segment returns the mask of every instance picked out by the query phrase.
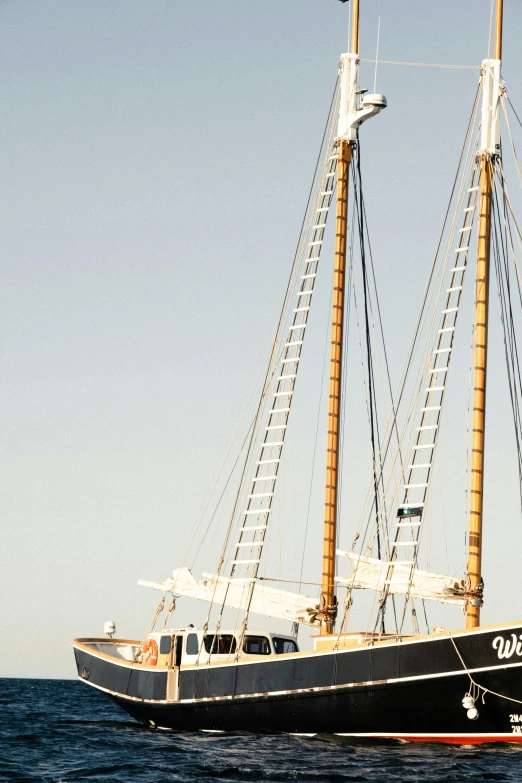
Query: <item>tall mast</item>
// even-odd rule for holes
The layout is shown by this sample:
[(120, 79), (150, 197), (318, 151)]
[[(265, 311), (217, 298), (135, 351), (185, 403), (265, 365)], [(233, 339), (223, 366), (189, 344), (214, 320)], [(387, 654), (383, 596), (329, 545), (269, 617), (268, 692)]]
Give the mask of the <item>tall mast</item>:
[(325, 635), (333, 633), (336, 614), (335, 583), (335, 556), (336, 552), (339, 466), (340, 419), (345, 301), (345, 275), (348, 225), (347, 221), (349, 173), (354, 149), (357, 142), (357, 130), (360, 124), (386, 106), (386, 99), (380, 95), (367, 96), (358, 107), (357, 85), (359, 61), (358, 55), (359, 43), (359, 0), (352, 0), (351, 52), (342, 55), (340, 69), (341, 91), (339, 125), (337, 140), (338, 156), (336, 205), (336, 228), (332, 307), (332, 315), (326, 470), (326, 484), (320, 614), (321, 625), (320, 634)]
[(354, 54), (358, 54), (359, 50), (359, 0), (353, 0), (352, 11), (351, 45), (351, 52)]
[(479, 153), (480, 169), (479, 192), (479, 214), (475, 316), (474, 382), (472, 428), (472, 445), (468, 569), (469, 591), (471, 595), (466, 610), (466, 628), (474, 628), (480, 626), (480, 608), (482, 604), (483, 585), (481, 571), (484, 476), (484, 462), (488, 328), (490, 262), (492, 182), (495, 164), (500, 154), (499, 100), (502, 43), (503, 0), (497, 0), (496, 13), (496, 26), (494, 59), (482, 61), (483, 85), (481, 143)]
[(348, 184), (350, 164), (352, 159), (352, 146), (346, 139), (340, 139), (338, 153), (337, 199), (335, 251), (333, 286), (328, 419), (327, 454), (326, 461), (326, 484), (321, 595), (322, 620), (321, 635), (333, 633), (335, 619), (335, 560), (337, 528), (338, 480), (342, 358), (342, 351), (344, 324), (345, 273), (346, 257)]

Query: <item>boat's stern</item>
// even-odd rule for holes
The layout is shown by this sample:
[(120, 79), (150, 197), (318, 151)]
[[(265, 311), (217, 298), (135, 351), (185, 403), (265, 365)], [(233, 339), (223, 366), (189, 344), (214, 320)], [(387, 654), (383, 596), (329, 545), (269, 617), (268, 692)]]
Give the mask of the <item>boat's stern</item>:
[(136, 658), (141, 650), (141, 642), (134, 640), (97, 638), (73, 640), (73, 645), (78, 675), (84, 682), (114, 697), (122, 697), (127, 700), (162, 700), (166, 699), (167, 681), (167, 670), (137, 662)]

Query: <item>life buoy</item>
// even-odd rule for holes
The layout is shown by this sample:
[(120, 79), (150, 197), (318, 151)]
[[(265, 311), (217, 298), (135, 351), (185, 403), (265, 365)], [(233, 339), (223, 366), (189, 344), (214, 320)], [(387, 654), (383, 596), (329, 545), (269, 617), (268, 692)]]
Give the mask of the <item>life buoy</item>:
[(158, 660), (158, 647), (157, 642), (153, 639), (149, 639), (144, 642), (143, 649), (142, 662), (144, 665), (155, 666)]

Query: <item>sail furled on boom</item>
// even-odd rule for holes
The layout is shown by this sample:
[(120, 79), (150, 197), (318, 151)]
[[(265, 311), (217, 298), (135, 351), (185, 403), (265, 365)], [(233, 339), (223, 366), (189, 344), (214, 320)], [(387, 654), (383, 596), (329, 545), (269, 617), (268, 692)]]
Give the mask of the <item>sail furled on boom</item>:
[(190, 569), (183, 567), (174, 570), (172, 577), (160, 582), (141, 580), (137, 584), (170, 593), (178, 597), (182, 596), (243, 610), (249, 609), (250, 611), (264, 616), (307, 625), (319, 625), (316, 618), (319, 607), (318, 599), (265, 586), (256, 581), (253, 587), (252, 597), (248, 594), (251, 580), (234, 579), (207, 573), (203, 574), (204, 579), (198, 582), (192, 575)]
[(436, 601), (440, 603), (449, 603), (463, 607), (466, 603), (464, 584), (451, 577), (418, 569), (411, 569), (410, 566), (397, 564), (396, 561), (386, 561), (357, 554), (353, 552), (345, 552), (338, 549), (337, 554), (347, 557), (353, 564), (353, 572), (346, 577), (337, 577), (335, 581), (339, 584), (355, 589), (367, 589), (382, 593), (386, 591), (393, 594), (408, 595), (413, 598), (418, 598)]

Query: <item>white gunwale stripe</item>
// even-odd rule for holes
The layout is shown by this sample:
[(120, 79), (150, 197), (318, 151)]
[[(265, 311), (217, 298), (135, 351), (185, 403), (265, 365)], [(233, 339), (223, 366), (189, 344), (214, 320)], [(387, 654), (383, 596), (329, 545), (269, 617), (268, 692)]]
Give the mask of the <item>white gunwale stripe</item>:
[[(522, 661), (511, 663), (499, 660), (498, 665), (482, 667), (468, 670), (461, 669), (427, 675), (426, 674), (387, 680), (388, 684), (427, 679), (432, 679), (438, 677), (462, 676), (468, 672), (472, 674), (509, 668), (522, 667)], [(504, 631), (511, 632), (522, 632), (522, 623), (501, 624), (474, 629), (472, 632), (460, 631), (453, 632), (453, 638), (457, 641), (463, 638), (474, 637), (488, 633), (497, 634)], [(114, 665), (131, 669), (131, 662), (115, 659), (108, 655), (100, 652), (79, 640), (74, 640), (72, 644), (74, 648), (79, 649), (97, 658), (110, 662)], [(407, 638), (403, 640), (390, 642), (386, 647), (398, 644), (402, 647), (410, 645), (435, 643), (450, 638), (448, 631), (443, 633), (422, 638)], [(235, 665), (241, 666), (256, 665), (260, 663), (273, 663), (275, 656), (267, 656), (268, 660), (239, 660)], [(318, 690), (331, 690), (335, 688), (343, 688), (369, 685), (365, 683), (352, 683), (322, 687)], [(322, 657), (326, 655), (332, 655), (332, 651), (317, 652), (313, 651), (297, 656), (309, 658)], [(119, 697), (138, 702), (149, 701), (153, 703), (167, 703), (167, 700), (143, 700), (138, 697), (132, 697), (117, 693)], [(360, 652), (361, 649), (369, 649), (366, 645), (352, 649), (342, 650), (335, 654), (347, 655)], [(107, 693), (116, 693), (79, 677), (83, 682)], [(233, 661), (230, 660), (212, 664), (212, 669), (230, 665)], [(152, 667), (144, 667), (140, 665), (140, 670), (151, 671), (158, 671)], [(195, 666), (182, 666), (183, 671), (194, 670)], [(210, 668), (208, 664), (200, 664), (197, 668)], [(139, 640), (128, 642), (139, 647)], [(179, 700), (183, 703), (193, 702), (193, 699)], [(405, 503), (401, 507), (408, 507)], [(518, 735), (508, 734), (510, 737)], [(137, 665), (133, 668), (137, 671)], [(248, 697), (255, 694), (248, 694)]]
[[(467, 672), (478, 673), (510, 667), (522, 667), (522, 662), (501, 665), (500, 661), (498, 666), (492, 666), (466, 670), (462, 669), (427, 675), (416, 675), (408, 677), (396, 678), (385, 680), (384, 684), (395, 684), (403, 682), (433, 679), (438, 677), (461, 676)], [(286, 691), (283, 693), (318, 691), (322, 691), (353, 687), (367, 687), (373, 684), (373, 680), (364, 682), (348, 683), (331, 686), (321, 686), (311, 689), (307, 688), (294, 691)], [(394, 642), (403, 646), (407, 644), (419, 644), (426, 640), (430, 642), (448, 638), (447, 634), (441, 633), (438, 639)], [(362, 646), (351, 650), (341, 650), (336, 654), (348, 654), (369, 648)], [(213, 664), (212, 668), (233, 665), (231, 660)], [(325, 652), (308, 654), (307, 657), (319, 657), (333, 653), (329, 651)], [(239, 661), (234, 665), (250, 665), (262, 662), (260, 661)], [(235, 698), (252, 698), (260, 695), (251, 693), (239, 695)], [(264, 693), (263, 696), (282, 693), (281, 691)], [(200, 664), (198, 668), (209, 668), (207, 664)], [(191, 670), (187, 665), (183, 670)], [(510, 734), (506, 736), (512, 737), (517, 735)], [(215, 697), (225, 699), (230, 697)], [(262, 661), (263, 664), (270, 661)], [(424, 732), (419, 736), (425, 736)], [(185, 700), (189, 702), (195, 700)]]

